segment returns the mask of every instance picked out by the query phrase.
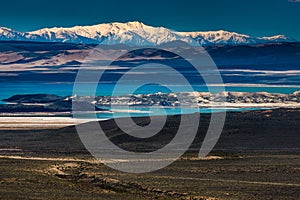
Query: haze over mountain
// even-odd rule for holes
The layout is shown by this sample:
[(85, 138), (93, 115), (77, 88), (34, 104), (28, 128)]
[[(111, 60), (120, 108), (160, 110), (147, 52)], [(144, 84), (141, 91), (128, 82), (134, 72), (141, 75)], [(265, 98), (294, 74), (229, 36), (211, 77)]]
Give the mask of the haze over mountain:
[(87, 26), (76, 26), (69, 28), (56, 28), (58, 27), (50, 28), (45, 28), (30, 32), (21, 32), (0, 26), (0, 41), (21, 41), (44, 42), (58, 42), (84, 44), (104, 44), (108, 45), (119, 44), (124, 44), (132, 46), (144, 46), (148, 45), (153, 46), (175, 41), (182, 41), (192, 45), (199, 45), (208, 46), (217, 44), (226, 45), (245, 45), (270, 43), (287, 42), (292, 42), (296, 41), (283, 35), (279, 35), (267, 37), (253, 37), (248, 35), (225, 31), (225, 30), (201, 32), (178, 32), (162, 27), (154, 27), (146, 25), (140, 22), (134, 21), (136, 22), (120, 23), (110, 23)]

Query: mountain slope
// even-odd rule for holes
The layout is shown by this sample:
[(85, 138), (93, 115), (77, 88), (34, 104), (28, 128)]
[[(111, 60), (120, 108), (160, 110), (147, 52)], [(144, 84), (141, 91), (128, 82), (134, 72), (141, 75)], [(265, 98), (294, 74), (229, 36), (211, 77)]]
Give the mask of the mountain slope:
[(280, 35), (269, 37), (252, 37), (248, 35), (220, 30), (221, 31), (195, 32), (178, 32), (162, 27), (154, 27), (146, 25), (140, 22), (129, 22), (127, 23), (113, 23), (101, 24), (90, 26), (77, 26), (69, 28), (47, 28), (25, 33), (6, 28), (0, 28), (0, 40), (34, 41), (41, 42), (63, 42), (89, 44), (104, 44), (108, 45), (119, 44), (123, 44), (135, 46), (158, 45), (175, 41), (182, 41), (192, 45), (199, 45), (207, 46), (216, 44), (229, 45), (240, 45), (282, 42), (290, 42), (295, 41), (285, 36)]
[(0, 41), (33, 41), (44, 42), (48, 41), (46, 40), (42, 37), (39, 35), (23, 32), (19, 32), (9, 28), (4, 27), (0, 27)]
[[(77, 26), (69, 28), (57, 28), (43, 29), (32, 32), (29, 34), (34, 34), (42, 36), (53, 41), (62, 42), (88, 43), (115, 44), (123, 44), (143, 46), (144, 45), (157, 45), (173, 41), (181, 40), (190, 44), (193, 44), (193, 39), (188, 36), (180, 35), (168, 29), (161, 27), (151, 27), (139, 22), (129, 22), (127, 23), (120, 23), (102, 24), (90, 26)], [(86, 41), (78, 40), (77, 37), (81, 37), (92, 41)]]
[(280, 35), (268, 37), (252, 37), (248, 35), (235, 33), (236, 32), (230, 32), (222, 30), (219, 31), (197, 32), (179, 32), (178, 34), (190, 37), (196, 41), (200, 44), (206, 46), (212, 44), (225, 44), (229, 45), (250, 44), (267, 43), (280, 42), (290, 42), (295, 41), (283, 35)]
[(16, 31), (8, 28), (2, 27), (0, 27), (0, 40), (4, 41), (9, 40), (19, 40), (26, 41), (29, 39), (26, 36), (30, 35), (29, 34)]

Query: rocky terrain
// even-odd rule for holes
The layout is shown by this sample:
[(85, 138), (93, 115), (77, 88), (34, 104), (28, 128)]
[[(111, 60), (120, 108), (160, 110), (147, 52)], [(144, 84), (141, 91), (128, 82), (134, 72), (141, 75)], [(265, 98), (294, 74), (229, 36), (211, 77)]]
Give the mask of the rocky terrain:
[(7, 99), (3, 99), (4, 102), (7, 102), (7, 104), (0, 104), (0, 112), (5, 113), (26, 113), (28, 112), (33, 113), (37, 112), (42, 113), (60, 112), (69, 113), (73, 110), (76, 111), (106, 111), (106, 109), (102, 109), (89, 102), (85, 101), (77, 101), (76, 106), (72, 106), (72, 99), (69, 97), (64, 97), (55, 95), (47, 94), (30, 94), (26, 95), (15, 95)]
[[(110, 106), (126, 106), (147, 107), (151, 106), (160, 107), (169, 107), (192, 106), (198, 105), (199, 108), (208, 107), (232, 107), (236, 108), (251, 107), (267, 107), (271, 108), (292, 107), (300, 107), (300, 92), (295, 92), (291, 94), (281, 94), (261, 92), (252, 93), (246, 92), (227, 92), (219, 93), (197, 92), (192, 92), (190, 93), (166, 93), (144, 94), (138, 94), (119, 96), (114, 97), (108, 96), (98, 96), (94, 97), (88, 96), (71, 96), (63, 97), (55, 95), (41, 94), (17, 95), (11, 97), (7, 99), (2, 99), (8, 104), (0, 104), (0, 112), (6, 113), (47, 112), (66, 112), (79, 111), (108, 111)], [(75, 102), (74, 107), (72, 107), (72, 102)]]
[[(298, 91), (291, 94), (281, 94), (262, 92), (257, 92), (253, 93), (247, 92), (234, 92), (212, 93), (205, 92), (177, 93), (168, 93), (144, 94), (128, 95), (117, 97), (106, 97), (104, 96), (100, 97), (96, 97), (96, 104), (101, 106), (118, 105), (141, 106), (172, 106), (191, 105), (191, 100), (196, 103), (197, 103), (199, 107), (216, 106), (243, 107), (247, 107), (263, 106), (267, 104), (272, 107), (278, 107), (293, 106), (298, 107), (300, 102), (300, 92)], [(82, 100), (87, 98), (84, 97), (77, 97)], [(184, 100), (181, 103), (178, 99)]]

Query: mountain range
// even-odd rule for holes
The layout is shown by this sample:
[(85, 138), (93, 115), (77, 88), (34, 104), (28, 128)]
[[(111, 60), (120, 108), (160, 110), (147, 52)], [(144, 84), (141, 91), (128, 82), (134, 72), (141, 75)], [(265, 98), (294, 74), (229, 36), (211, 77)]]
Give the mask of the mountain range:
[(192, 46), (197, 45), (207, 46), (216, 45), (247, 45), (272, 43), (289, 42), (295, 42), (295, 40), (283, 35), (279, 35), (267, 37), (253, 37), (248, 35), (225, 31), (224, 30), (200, 32), (178, 32), (162, 27), (154, 27), (146, 25), (143, 23), (135, 21), (136, 22), (118, 23), (107, 23), (89, 26), (76, 26), (68, 28), (62, 28), (64, 27), (45, 28), (30, 32), (21, 32), (5, 27), (0, 27), (0, 41), (19, 41), (42, 42), (57, 42), (81, 44), (103, 44), (107, 45), (124, 44), (131, 46), (152, 46), (159, 45), (175, 41), (182, 41), (187, 43)]

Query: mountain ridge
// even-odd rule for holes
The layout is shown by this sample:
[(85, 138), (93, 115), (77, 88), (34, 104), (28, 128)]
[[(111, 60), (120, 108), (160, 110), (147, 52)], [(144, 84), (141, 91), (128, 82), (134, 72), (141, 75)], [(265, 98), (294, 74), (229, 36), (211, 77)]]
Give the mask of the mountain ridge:
[(204, 31), (182, 32), (175, 31), (162, 27), (156, 27), (150, 26), (138, 21), (122, 23), (117, 22), (111, 23), (106, 23), (88, 26), (76, 26), (67, 28), (61, 27), (45, 28), (29, 32), (21, 32), (5, 27), (0, 27), (0, 41), (21, 41), (44, 42), (58, 42), (82, 44), (104, 44), (108, 45), (121, 44), (132, 46), (154, 46), (176, 41), (182, 41), (193, 46), (199, 45), (203, 46), (220, 45), (246, 45), (261, 44), (283, 42), (297, 42), (295, 40), (283, 35), (279, 35), (264, 37), (253, 37), (249, 35), (236, 33), (223, 30), (213, 31)]

